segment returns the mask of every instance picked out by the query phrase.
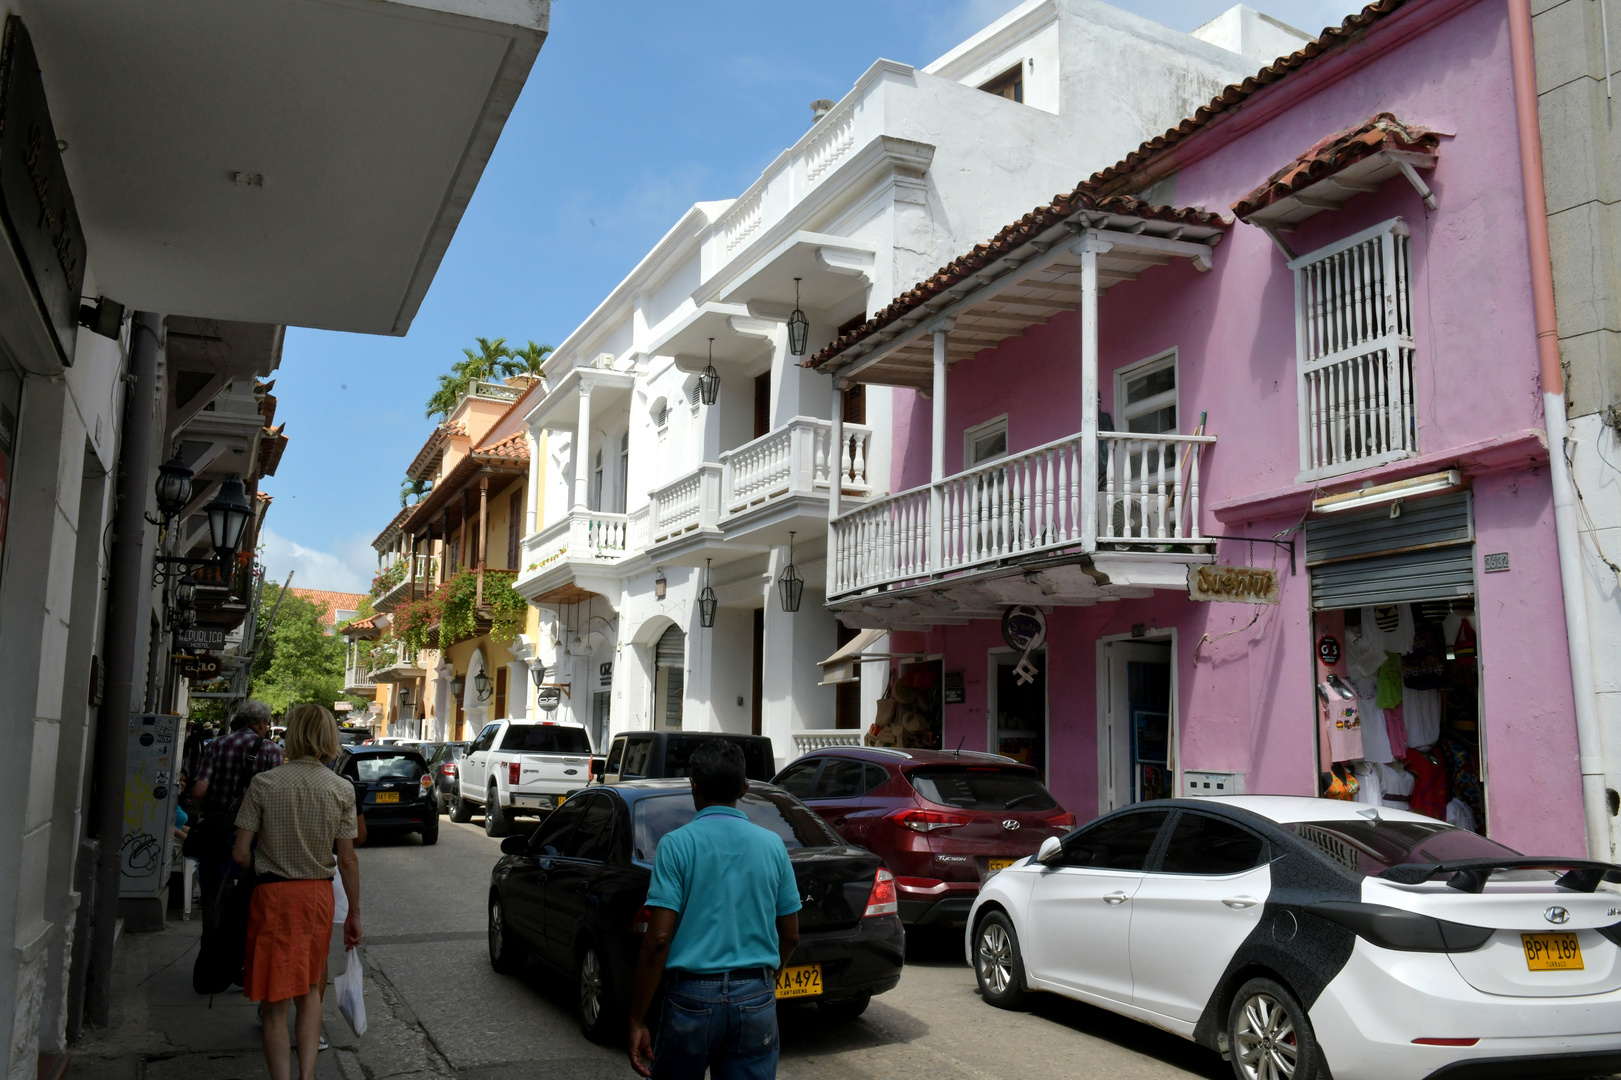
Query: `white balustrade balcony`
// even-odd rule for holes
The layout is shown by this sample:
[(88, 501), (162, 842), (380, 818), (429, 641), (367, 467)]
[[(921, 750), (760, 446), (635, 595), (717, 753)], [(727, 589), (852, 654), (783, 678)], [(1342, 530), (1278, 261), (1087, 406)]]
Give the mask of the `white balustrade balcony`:
[(418, 661), (418, 653), (416, 649), (399, 641), (386, 642), (370, 654), (368, 664), (368, 676), (372, 684), (396, 682), (403, 678), (411, 678), (422, 674)]
[[(1069, 550), (1087, 553), (1110, 547), (1136, 551), (1204, 553), (1209, 544), (1199, 528), (1200, 450), (1215, 437), (1102, 433), (1098, 436), (1097, 475), (1088, 481), (1083, 464), (1083, 437), (1077, 435), (971, 469), (929, 486), (898, 493), (841, 515), (833, 524), (833, 551), (829, 561), (829, 596), (833, 598), (873, 588), (906, 585)], [(1094, 504), (1097, 516), (1088, 521), (1085, 503)]]
[(611, 566), (637, 551), (630, 544), (632, 517), (628, 514), (576, 509), (539, 532), (525, 537), (522, 544), (522, 567), (513, 586), (519, 593), (533, 600), (558, 588), (572, 586), (580, 570)]
[(721, 484), (721, 469), (719, 465), (707, 464), (651, 492), (649, 504), (650, 539), (653, 544), (660, 544), (695, 531), (717, 529)]
[(373, 604), (374, 610), (382, 612), (390, 612), (401, 603), (427, 594), (437, 585), (438, 561), (435, 556), (420, 553), (413, 556), (403, 556), (396, 561), (404, 566), (404, 575), (398, 583), (378, 596)]
[(803, 754), (815, 750), (836, 747), (858, 747), (863, 745), (863, 732), (859, 729), (820, 729), (793, 731), (792, 737), (799, 753)]

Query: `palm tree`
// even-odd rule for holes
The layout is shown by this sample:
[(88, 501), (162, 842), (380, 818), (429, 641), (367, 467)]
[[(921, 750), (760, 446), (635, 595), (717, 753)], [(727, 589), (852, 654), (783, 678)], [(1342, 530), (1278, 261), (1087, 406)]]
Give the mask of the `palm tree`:
[(511, 373), (513, 353), (505, 344), (505, 338), (490, 339), (479, 337), (474, 339), (480, 348), (476, 354), (473, 349), (463, 348), (464, 359), (456, 361), (449, 372), (439, 376), (439, 386), (427, 402), (425, 415), (429, 418), (448, 415), (477, 382), (490, 380)]
[(432, 489), (433, 481), (426, 479), (404, 479), (401, 484), (400, 498), (402, 507), (408, 505), (412, 502), (419, 502), (423, 496)]
[(513, 369), (506, 373), (536, 376), (542, 376), (545, 361), (554, 350), (554, 347), (548, 344), (539, 344), (531, 339), (523, 349), (509, 350), (508, 354), (512, 362), (508, 365)]

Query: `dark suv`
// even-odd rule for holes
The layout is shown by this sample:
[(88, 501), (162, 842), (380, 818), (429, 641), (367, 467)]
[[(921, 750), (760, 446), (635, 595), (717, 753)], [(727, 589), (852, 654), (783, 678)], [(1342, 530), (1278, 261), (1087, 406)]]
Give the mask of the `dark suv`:
[(879, 854), (894, 874), (902, 921), (914, 925), (963, 926), (983, 880), (1020, 859), (1035, 854), (1044, 838), (1065, 835), (1076, 825), (1076, 816), (1065, 811), (1045, 788), (1035, 769), (1000, 756), (978, 753), (860, 747), (839, 747), (814, 751), (789, 764), (773, 781), (817, 811), (847, 841)]
[(417, 832), (425, 845), (437, 844), (439, 832), (438, 801), (426, 760), (415, 747), (373, 746), (343, 747), (331, 766), (335, 772), (357, 785), (357, 809), (365, 815), (368, 833)]
[(688, 763), (693, 752), (706, 742), (721, 740), (734, 743), (744, 751), (746, 775), (752, 780), (768, 781), (776, 770), (772, 741), (768, 737), (718, 732), (641, 731), (621, 733), (613, 738), (606, 759), (602, 781), (606, 783), (645, 779), (683, 777), (688, 775)]
[(434, 777), (440, 813), (448, 812), (449, 802), (457, 792), (458, 764), (465, 755), (470, 744), (466, 741), (452, 741), (429, 746), (432, 752), (428, 756), (428, 765)]

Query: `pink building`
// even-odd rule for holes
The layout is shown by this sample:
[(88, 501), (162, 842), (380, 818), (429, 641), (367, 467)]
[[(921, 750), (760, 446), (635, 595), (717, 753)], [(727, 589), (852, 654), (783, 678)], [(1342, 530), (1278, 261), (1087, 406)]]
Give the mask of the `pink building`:
[[(1084, 818), (1144, 798), (1222, 790), (1310, 794), (1356, 786), (1360, 800), (1450, 816), (1524, 851), (1583, 854), (1583, 809), (1533, 315), (1508, 20), (1502, 3), (1386, 1), (1218, 98), (1193, 118), (941, 270), (812, 359), (839, 382), (898, 385), (892, 496), (832, 510), (828, 603), (850, 626), (890, 631), (891, 677), (912, 731), (884, 731), (885, 740), (999, 751), (1036, 763), (1063, 804)], [(1022, 672), (1024, 636), (1046, 624)]]

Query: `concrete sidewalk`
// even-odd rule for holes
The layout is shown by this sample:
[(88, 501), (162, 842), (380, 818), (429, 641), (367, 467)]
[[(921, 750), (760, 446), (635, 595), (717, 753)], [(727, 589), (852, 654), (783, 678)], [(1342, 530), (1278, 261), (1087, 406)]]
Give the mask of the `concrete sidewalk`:
[[(190, 979), (201, 932), (200, 915), (187, 922), (174, 915), (160, 933), (121, 934), (118, 945), (110, 1026), (88, 1031), (72, 1052), (65, 1080), (257, 1080), (268, 1075), (260, 1046), (261, 1033), (253, 1005), (236, 990), (211, 997), (194, 994)], [(382, 973), (366, 962), (367, 1035), (358, 1038), (337, 1011), (331, 992), (327, 994), (325, 1029), (331, 1048), (320, 1054), (317, 1071), (320, 1080), (434, 1080), (452, 1075), (446, 1060)], [(334, 977), (345, 968), (340, 931), (336, 926), (329, 967)]]

